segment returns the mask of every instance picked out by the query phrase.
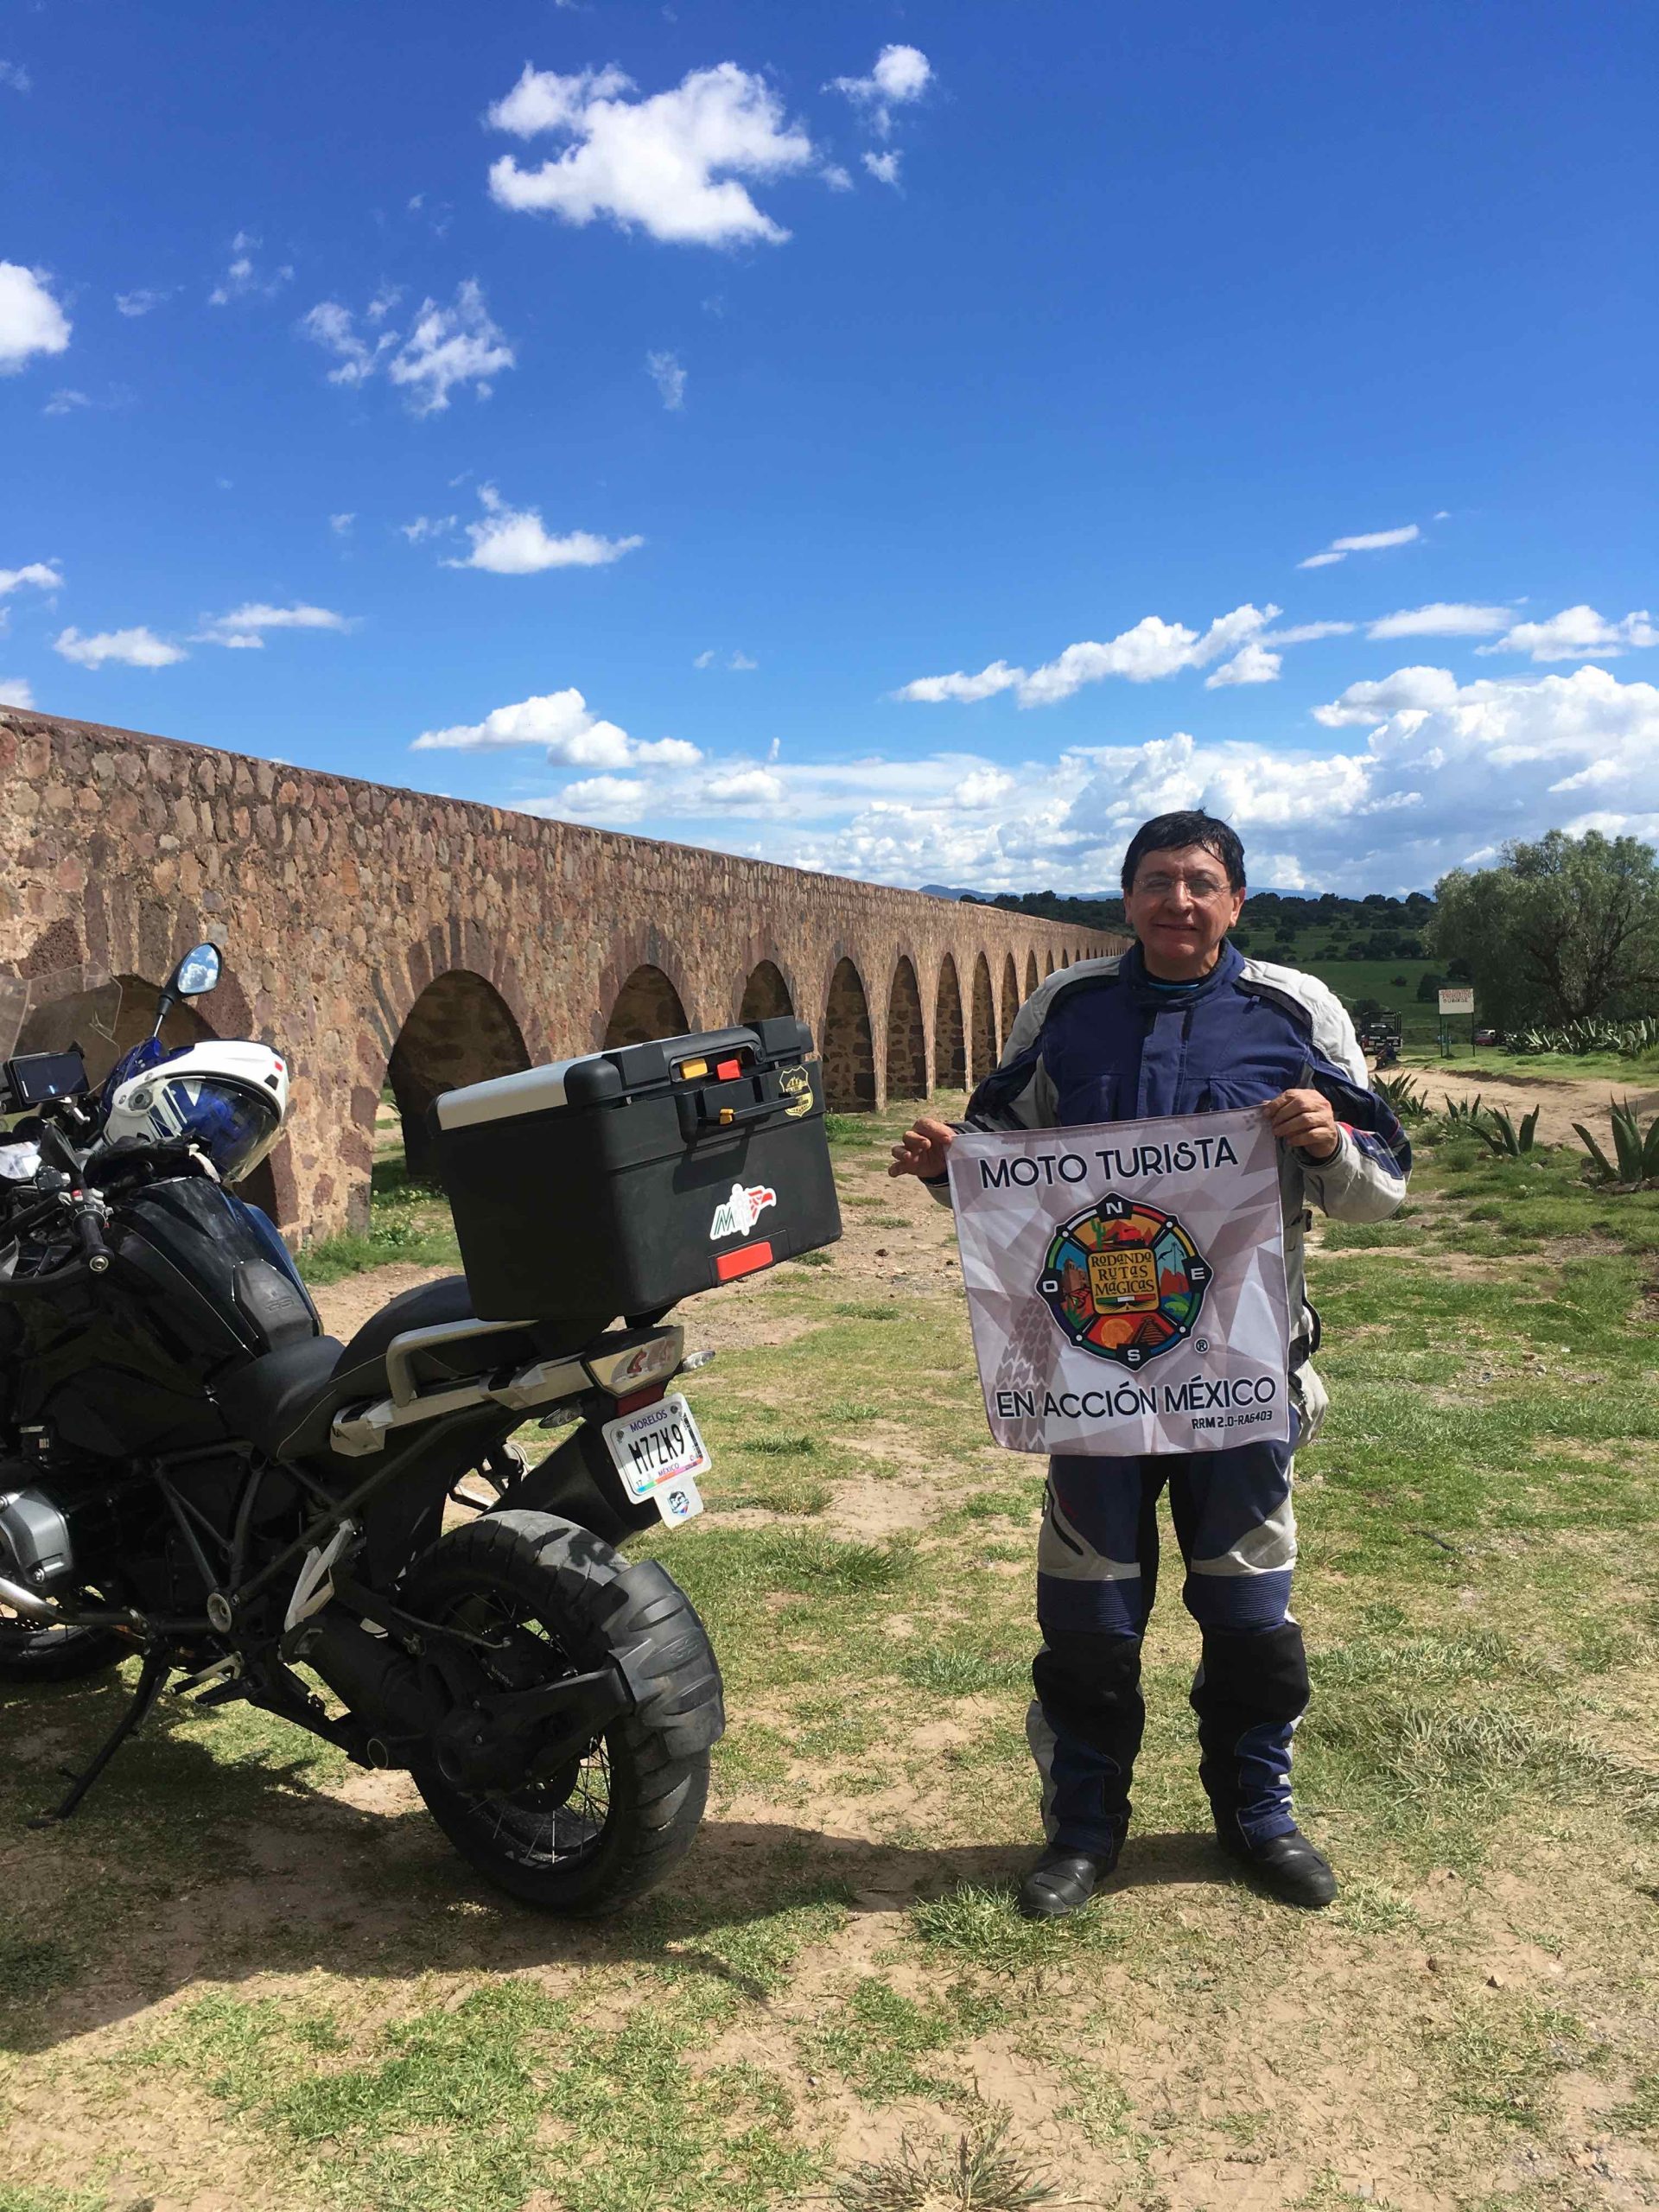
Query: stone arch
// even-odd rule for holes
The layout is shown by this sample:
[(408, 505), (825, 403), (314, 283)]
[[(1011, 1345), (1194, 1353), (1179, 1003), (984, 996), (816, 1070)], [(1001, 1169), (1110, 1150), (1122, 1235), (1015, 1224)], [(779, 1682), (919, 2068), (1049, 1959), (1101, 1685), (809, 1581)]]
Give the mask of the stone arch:
[(1069, 968), (1071, 962), (1071, 955), (1069, 950), (1063, 950), (1060, 957), (1060, 965), (1062, 969)]
[(877, 1102), (873, 1033), (865, 986), (857, 968), (849, 957), (840, 958), (832, 975), (827, 996), (821, 1044), (825, 1102), (829, 1109), (847, 1112), (873, 1111)]
[(934, 1029), (935, 1089), (963, 1090), (967, 1087), (967, 1061), (961, 990), (954, 957), (947, 951), (942, 959), (937, 988)]
[(768, 958), (758, 962), (747, 981), (738, 1014), (739, 1024), (747, 1024), (766, 1019), (793, 1014), (795, 1009), (788, 985), (780, 968)]
[(890, 989), (887, 1026), (887, 1084), (888, 1098), (925, 1098), (927, 1091), (926, 1036), (922, 1006), (914, 965), (907, 955), (900, 954), (895, 964)]
[(1005, 956), (1001, 988), (1001, 1040), (1004, 1049), (1018, 1012), (1020, 1000), (1018, 976), (1014, 956), (1010, 952)]
[(989, 966), (982, 950), (976, 959), (973, 974), (969, 1062), (970, 1081), (975, 1086), (994, 1070), (997, 1057), (995, 1001)]
[(1049, 950), (1046, 955), (1045, 980), (1055, 974), (1056, 963), (1052, 951)]
[(1026, 961), (1024, 997), (1028, 998), (1033, 995), (1039, 988), (1039, 977), (1035, 951), (1028, 951)]
[(690, 1026), (682, 1000), (672, 982), (660, 968), (647, 963), (636, 967), (626, 978), (612, 1008), (602, 1042), (602, 1049), (612, 1049), (685, 1033)]
[(388, 1062), (386, 1077), (401, 1123), (407, 1173), (411, 1180), (434, 1179), (436, 1165), (426, 1124), (427, 1108), (441, 1093), (528, 1067), (531, 1059), (518, 1024), (503, 996), (487, 979), (470, 969), (453, 969), (442, 971), (419, 993), (404, 1019)]

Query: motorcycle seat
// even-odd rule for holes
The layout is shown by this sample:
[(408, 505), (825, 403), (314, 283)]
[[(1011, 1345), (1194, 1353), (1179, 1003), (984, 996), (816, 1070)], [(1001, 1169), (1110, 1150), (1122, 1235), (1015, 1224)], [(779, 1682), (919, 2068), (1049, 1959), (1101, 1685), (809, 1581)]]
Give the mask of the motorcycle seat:
[(284, 1440), (299, 1427), (308, 1412), (325, 1399), (345, 1350), (336, 1338), (320, 1337), (289, 1342), (249, 1363), (215, 1386), (214, 1394), (221, 1414), (232, 1431), (274, 1459), (285, 1457)]
[[(344, 1345), (327, 1337), (284, 1345), (251, 1362), (217, 1387), (216, 1394), (221, 1411), (235, 1432), (275, 1459), (296, 1459), (326, 1452), (334, 1416), (346, 1405), (385, 1395), (389, 1389), (385, 1355), (393, 1338), (413, 1331), (468, 1320), (473, 1313), (466, 1278), (458, 1275), (423, 1285), (396, 1296)], [(468, 1372), (478, 1362), (464, 1341), (451, 1356), (439, 1349), (421, 1357), (435, 1370), (429, 1379), (438, 1380), (444, 1372)]]

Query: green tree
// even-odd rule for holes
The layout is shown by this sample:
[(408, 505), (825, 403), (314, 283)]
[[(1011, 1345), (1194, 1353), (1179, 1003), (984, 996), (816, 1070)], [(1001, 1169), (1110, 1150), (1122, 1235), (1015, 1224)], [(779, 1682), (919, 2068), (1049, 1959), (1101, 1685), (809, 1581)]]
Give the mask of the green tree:
[(1437, 906), (1427, 934), (1433, 955), (1467, 965), (1482, 1017), (1508, 1026), (1527, 1019), (1567, 1021), (1598, 1015), (1649, 1012), (1659, 999), (1659, 856), (1639, 839), (1588, 831), (1581, 838), (1553, 830), (1535, 842), (1506, 845), (1501, 865), (1477, 872), (1456, 871), (1436, 885)]

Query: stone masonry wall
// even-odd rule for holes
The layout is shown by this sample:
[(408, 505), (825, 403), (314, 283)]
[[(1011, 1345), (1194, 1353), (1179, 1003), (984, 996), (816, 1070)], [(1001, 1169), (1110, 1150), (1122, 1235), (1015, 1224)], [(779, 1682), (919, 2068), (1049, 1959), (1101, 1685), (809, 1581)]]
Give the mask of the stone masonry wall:
[[(285, 1050), (295, 1079), (290, 1126), (270, 1162), (270, 1195), (289, 1236), (318, 1236), (365, 1218), (377, 1106), (396, 1052), (400, 1090), (443, 1088), (452, 1068), (495, 1073), (494, 1052), (539, 1061), (597, 1048), (627, 980), (644, 965), (668, 977), (694, 1030), (734, 1024), (756, 966), (772, 963), (796, 1009), (821, 1037), (838, 963), (852, 964), (868, 1009), (868, 1038), (839, 1037), (836, 1056), (856, 1094), (830, 1097), (848, 1109), (886, 1102), (892, 991), (901, 959), (914, 968), (934, 1080), (941, 973), (971, 983), (982, 955), (995, 977), (1012, 962), (1027, 983), (1063, 964), (1119, 949), (1117, 938), (855, 881), (514, 813), (0, 706), (0, 982), (84, 963), (158, 983), (189, 944), (210, 937), (225, 950), (226, 980), (200, 1008), (218, 1034), (260, 1036)], [(946, 1009), (947, 1053), (957, 1059), (972, 1008)], [(451, 978), (410, 1025), (417, 1001), (439, 976)]]

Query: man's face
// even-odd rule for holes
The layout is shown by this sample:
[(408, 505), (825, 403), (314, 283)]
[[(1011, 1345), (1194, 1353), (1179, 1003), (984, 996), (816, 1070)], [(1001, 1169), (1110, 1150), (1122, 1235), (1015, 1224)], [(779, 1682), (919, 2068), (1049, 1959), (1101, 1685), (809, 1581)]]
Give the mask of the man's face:
[(1215, 963), (1220, 944), (1238, 917), (1246, 893), (1230, 887), (1224, 863), (1205, 847), (1195, 846), (1150, 852), (1142, 857), (1124, 901), (1127, 918), (1140, 943), (1150, 971), (1168, 980), (1185, 980), (1205, 975)]

